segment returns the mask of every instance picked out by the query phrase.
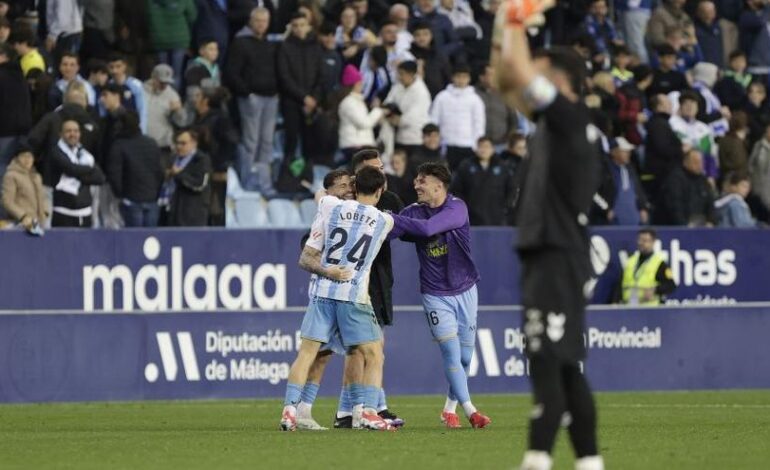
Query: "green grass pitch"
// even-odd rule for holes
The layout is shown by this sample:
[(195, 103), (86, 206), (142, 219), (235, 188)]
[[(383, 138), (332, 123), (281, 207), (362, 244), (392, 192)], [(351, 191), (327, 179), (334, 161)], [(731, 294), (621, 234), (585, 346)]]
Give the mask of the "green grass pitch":
[[(395, 433), (343, 430), (283, 433), (277, 430), (281, 406), (279, 400), (115, 403), (34, 405), (0, 405), (0, 469), (76, 468), (177, 469), (325, 469), (356, 468), (379, 469), (514, 469), (524, 449), (529, 397), (524, 395), (477, 395), (474, 402), (494, 420), (490, 427), (483, 430), (461, 429), (448, 432), (437, 421), (444, 398), (437, 396), (406, 396), (389, 398), (391, 407), (408, 421), (405, 428)], [(770, 469), (770, 391), (723, 391), (717, 392), (633, 393), (602, 393), (597, 395), (600, 416), (600, 445), (608, 469)], [(557, 442), (555, 469), (573, 469), (572, 455), (564, 429)], [(314, 408), (314, 415), (323, 425), (329, 425), (335, 404), (332, 399), (321, 399)]]

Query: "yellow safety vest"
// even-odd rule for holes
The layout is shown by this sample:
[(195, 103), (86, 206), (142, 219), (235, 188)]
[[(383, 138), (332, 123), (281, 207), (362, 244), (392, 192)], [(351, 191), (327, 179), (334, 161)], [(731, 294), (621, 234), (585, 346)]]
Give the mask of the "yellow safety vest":
[(657, 273), (664, 260), (660, 254), (655, 253), (636, 269), (639, 262), (640, 254), (638, 250), (628, 261), (624, 271), (622, 285), (622, 300), (624, 304), (655, 306), (660, 304), (660, 298), (657, 294), (653, 296), (652, 300), (644, 302), (641, 299), (643, 290), (656, 288), (658, 284), (656, 278)]

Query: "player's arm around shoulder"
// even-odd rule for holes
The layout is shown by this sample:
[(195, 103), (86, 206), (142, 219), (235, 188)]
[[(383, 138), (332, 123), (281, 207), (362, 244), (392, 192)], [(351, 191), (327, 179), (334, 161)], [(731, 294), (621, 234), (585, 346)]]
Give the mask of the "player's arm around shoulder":
[(324, 267), (322, 263), (322, 252), (308, 244), (304, 247), (299, 260), (299, 267), (304, 270), (316, 275), (334, 280), (343, 282), (352, 279), (353, 275), (352, 270), (341, 266), (335, 265)]

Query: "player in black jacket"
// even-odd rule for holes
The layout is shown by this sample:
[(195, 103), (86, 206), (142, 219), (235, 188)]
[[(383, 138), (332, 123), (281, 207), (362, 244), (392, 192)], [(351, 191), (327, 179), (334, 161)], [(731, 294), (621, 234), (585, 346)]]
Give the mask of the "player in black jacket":
[(535, 407), (531, 415), (528, 448), (520, 468), (526, 470), (549, 470), (552, 465), (551, 453), (557, 432), (566, 411), (570, 415), (569, 435), (577, 457), (576, 470), (603, 470), (603, 460), (598, 454), (596, 435), (596, 411), (591, 391), (581, 369), (581, 361), (586, 358), (583, 338), (586, 298), (584, 287), (591, 274), (589, 253), (588, 214), (594, 194), (598, 188), (600, 157), (595, 144), (600, 132), (590, 124), (589, 110), (582, 104), (581, 93), (586, 66), (573, 50), (554, 47), (533, 60), (530, 55), (526, 32), (542, 11), (555, 2), (548, 0), (524, 0), (507, 3), (498, 14), (506, 16), (499, 43), (497, 69), (502, 89), (507, 97), (517, 96), (535, 113), (537, 129), (530, 146), (530, 160), (518, 210), (518, 250), (522, 265), (523, 329), (527, 338), (526, 353), (528, 357)]

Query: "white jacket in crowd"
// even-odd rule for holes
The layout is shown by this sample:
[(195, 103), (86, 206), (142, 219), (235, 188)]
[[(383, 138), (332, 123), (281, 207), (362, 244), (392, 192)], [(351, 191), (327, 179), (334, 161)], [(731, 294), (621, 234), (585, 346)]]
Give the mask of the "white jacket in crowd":
[(339, 124), (339, 146), (341, 149), (354, 147), (371, 146), (375, 145), (374, 131), (373, 130), (383, 114), (383, 109), (377, 108), (369, 111), (362, 94), (356, 92), (352, 92), (342, 100), (338, 108)]
[(476, 148), (477, 140), (484, 135), (486, 126), (485, 108), (483, 102), (471, 85), (463, 88), (458, 88), (451, 84), (436, 96), (430, 112), (431, 120), (439, 127), (443, 144), (455, 147)]
[(395, 143), (402, 145), (422, 145), (422, 128), (430, 122), (431, 94), (421, 77), (416, 77), (415, 81), (407, 88), (399, 82), (393, 86), (386, 99), (384, 104), (394, 103), (401, 112), (399, 124), (395, 136)]

